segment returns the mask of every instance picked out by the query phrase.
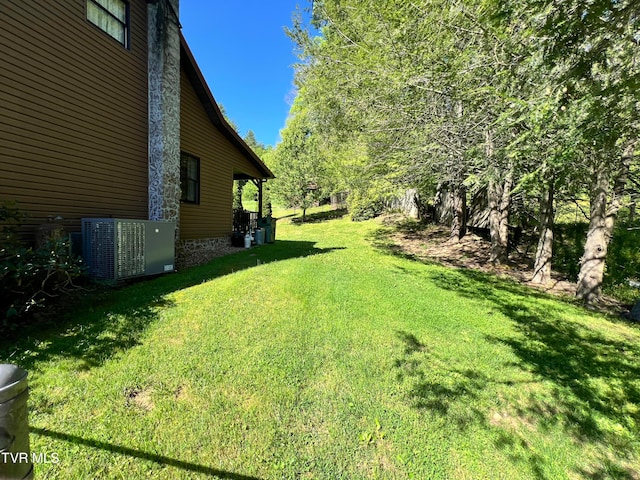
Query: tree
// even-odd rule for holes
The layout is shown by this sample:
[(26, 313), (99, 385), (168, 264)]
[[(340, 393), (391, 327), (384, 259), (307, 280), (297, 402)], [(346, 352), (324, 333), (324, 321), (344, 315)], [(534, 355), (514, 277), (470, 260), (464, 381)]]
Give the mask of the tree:
[(248, 146), (261, 158), (269, 148), (257, 140), (254, 132), (250, 129), (247, 133), (243, 139)]
[(638, 137), (638, 104), (636, 98), (640, 75), (638, 52), (640, 17), (640, 4), (631, 0), (573, 0), (565, 2), (544, 1), (499, 1), (488, 2), (492, 15), (513, 31), (519, 32), (521, 41), (529, 53), (524, 56), (523, 63), (530, 62), (540, 56), (537, 71), (545, 74), (550, 89), (556, 92), (558, 106), (574, 120), (569, 129), (571, 136), (566, 138), (574, 145), (573, 151), (578, 154), (570, 160), (582, 170), (589, 172), (591, 198), (590, 221), (576, 292), (577, 296), (587, 303), (596, 303), (600, 298), (607, 250), (616, 216), (621, 204), (619, 199), (624, 191), (630, 166), (634, 159), (632, 146)]
[(324, 182), (325, 178), (323, 161), (319, 154), (318, 139), (312, 131), (307, 112), (303, 104), (299, 102), (294, 105), (285, 127), (281, 133), (282, 140), (276, 147), (273, 160), (276, 178), (273, 184), (273, 192), (284, 204), (301, 208), (303, 212), (303, 222), (306, 218), (306, 210), (323, 197), (325, 191)]
[[(241, 179), (236, 181), (234, 186), (233, 205), (233, 209), (243, 209), (243, 192), (248, 182), (246, 179)], [(249, 130), (243, 139), (248, 146), (261, 158), (267, 150), (267, 147), (258, 142), (253, 131)], [(222, 105), (220, 109), (224, 112)], [(235, 129), (236, 127), (232, 124)]]
[(237, 132), (239, 131), (237, 124), (227, 115), (225, 107), (222, 104), (218, 103), (218, 106), (226, 122)]
[[(363, 186), (364, 190), (352, 193), (376, 202), (376, 198), (364, 193), (372, 181), (398, 191), (425, 184), (424, 176), (439, 175), (443, 183), (451, 184), (460, 199), (464, 190), (460, 187), (467, 174), (464, 168), (470, 117), (466, 115), (455, 85), (448, 84), (441, 91), (430, 85), (432, 79), (455, 78), (454, 70), (459, 69), (459, 54), (452, 42), (442, 42), (441, 22), (437, 22), (437, 8), (447, 3), (440, 1), (390, 4), (378, 1), (364, 5), (356, 1), (340, 2), (330, 0), (314, 3), (313, 16), (314, 24), (322, 30), (322, 38), (314, 38), (298, 23), (290, 33), (300, 48), (303, 63), (299, 65), (297, 78), (307, 101), (319, 134), (324, 137), (364, 145), (367, 160), (360, 172), (360, 178), (369, 179), (368, 183), (354, 182), (353, 187)], [(463, 209), (456, 208), (453, 237), (460, 237)], [(380, 192), (380, 201), (390, 191)], [(425, 67), (435, 65), (431, 72)]]
[[(638, 159), (626, 150), (638, 137), (638, 105), (636, 93), (640, 85), (638, 15), (640, 5), (630, 0), (420, 0), (409, 2), (373, 0), (365, 3), (354, 0), (315, 0), (312, 9), (312, 24), (322, 33), (317, 37), (299, 21), (289, 32), (299, 49), (301, 62), (297, 69), (298, 98), (305, 104), (307, 121), (324, 158), (347, 164), (351, 144), (358, 153), (357, 178), (340, 169), (354, 197), (372, 202), (396, 189), (439, 185), (451, 193), (452, 241), (463, 235), (466, 191), (486, 192), (490, 212), (491, 258), (495, 264), (506, 261), (510, 218), (515, 218), (511, 200), (515, 193), (529, 205), (528, 197), (538, 198), (539, 240), (532, 280), (545, 283), (550, 277), (556, 199), (593, 192), (592, 222), (581, 267), (596, 274), (592, 282), (601, 285), (607, 237), (595, 233), (616, 219), (629, 170)], [(598, 287), (591, 296), (578, 286), (578, 295), (590, 303), (599, 297)], [(579, 284), (592, 277), (581, 275)]]
[[(608, 163), (603, 157), (594, 167), (595, 177), (592, 186), (591, 196), (590, 221), (579, 274), (576, 295), (588, 304), (596, 303), (601, 297), (607, 251), (613, 234), (615, 221), (621, 206), (629, 171), (634, 154), (635, 143), (631, 143), (624, 149), (619, 162)], [(611, 171), (617, 167), (618, 171)], [(610, 179), (614, 179), (613, 186)]]

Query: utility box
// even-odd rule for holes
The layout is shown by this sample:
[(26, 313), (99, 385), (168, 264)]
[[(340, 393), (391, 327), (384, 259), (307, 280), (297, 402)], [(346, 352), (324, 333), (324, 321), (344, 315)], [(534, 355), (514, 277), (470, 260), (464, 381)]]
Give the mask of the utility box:
[(176, 224), (172, 221), (156, 221), (104, 218), (82, 218), (83, 258), (88, 270), (88, 275), (96, 279), (117, 281), (129, 278), (172, 272), (175, 270), (175, 236)]

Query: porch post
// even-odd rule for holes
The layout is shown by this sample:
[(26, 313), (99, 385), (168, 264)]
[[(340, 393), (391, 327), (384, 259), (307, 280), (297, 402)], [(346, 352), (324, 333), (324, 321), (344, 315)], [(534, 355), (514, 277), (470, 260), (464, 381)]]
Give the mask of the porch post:
[(263, 182), (260, 178), (260, 180), (258, 180), (258, 217), (260, 220), (263, 216)]

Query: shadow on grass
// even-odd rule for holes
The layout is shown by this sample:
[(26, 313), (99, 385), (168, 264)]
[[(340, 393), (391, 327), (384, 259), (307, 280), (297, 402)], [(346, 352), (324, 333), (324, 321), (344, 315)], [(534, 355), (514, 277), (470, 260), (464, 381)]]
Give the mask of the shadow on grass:
[(422, 263), (435, 265), (438, 263), (422, 259), (413, 254), (406, 252), (401, 246), (397, 244), (392, 237), (393, 234), (398, 232), (407, 234), (409, 231), (404, 231), (399, 225), (394, 227), (382, 227), (377, 229), (366, 238), (372, 246), (379, 251), (385, 254), (392, 255), (397, 257)]
[(508, 346), (519, 360), (515, 366), (551, 383), (550, 396), (541, 398), (533, 393), (518, 408), (518, 417), (530, 419), (543, 430), (559, 426), (578, 443), (598, 444), (618, 459), (613, 459), (603, 453), (598, 463), (578, 472), (582, 475), (591, 478), (612, 478), (636, 478), (640, 471), (625, 463), (626, 456), (637, 457), (640, 452), (640, 433), (637, 427), (640, 417), (640, 347), (637, 336), (606, 333), (606, 325), (599, 325), (596, 319), (592, 324), (586, 320), (577, 321), (572, 318), (578, 311), (557, 301), (534, 295), (529, 290), (475, 271), (459, 270), (431, 274), (431, 278), (439, 287), (454, 291), (462, 297), (472, 299), (480, 297), (491, 302), (494, 307), (513, 322), (518, 335), (506, 337), (486, 336), (487, 340), (501, 346)]
[(125, 455), (136, 458), (153, 462), (163, 466), (169, 466), (178, 468), (185, 471), (198, 473), (222, 479), (237, 480), (259, 480), (259, 478), (225, 471), (201, 465), (183, 461), (164, 456), (138, 450), (109, 443), (90, 439), (42, 428), (32, 427), (30, 429), (32, 434), (43, 435), (51, 438), (106, 451), (121, 455)]
[[(516, 334), (486, 336), (486, 340), (500, 347), (506, 346), (516, 355), (517, 363), (505, 367), (528, 372), (547, 384), (544, 395), (529, 389), (519, 390), (525, 398), (515, 405), (517, 417), (543, 431), (558, 427), (567, 433), (576, 444), (597, 445), (597, 451), (590, 464), (576, 465), (575, 472), (582, 477), (596, 479), (612, 478), (639, 479), (640, 468), (632, 463), (640, 454), (640, 346), (636, 327), (624, 323), (629, 332), (616, 328), (618, 320), (593, 317), (567, 302), (507, 280), (470, 269), (438, 268), (419, 270), (398, 268), (404, 273), (427, 279), (439, 287), (454, 292), (463, 299), (488, 301), (493, 311), (499, 312), (513, 322)], [(457, 369), (452, 366), (435, 364), (436, 360), (429, 355), (429, 345), (423, 343), (410, 332), (398, 332), (401, 352), (395, 363), (399, 379), (409, 380), (408, 398), (413, 408), (428, 410), (442, 416), (451, 415), (455, 407), (465, 407), (469, 413), (466, 417), (456, 410), (457, 419), (446, 417), (463, 428), (472, 422), (488, 430), (496, 430), (488, 417), (488, 412), (475, 411), (474, 402), (484, 390), (499, 382), (493, 377), (471, 369)], [(378, 232), (371, 240), (374, 246), (388, 254), (425, 264), (422, 260), (404, 253), (388, 241), (388, 232)], [(512, 451), (517, 444), (526, 445), (526, 435), (507, 429), (500, 433), (495, 446)], [(544, 478), (545, 458), (528, 454), (519, 460), (527, 462), (537, 478)], [(435, 368), (444, 371), (445, 375), (428, 375)]]
[(451, 415), (450, 409), (460, 402), (470, 405), (474, 404), (480, 392), (485, 388), (489, 381), (486, 376), (474, 370), (469, 369), (463, 370), (447, 368), (448, 378), (438, 382), (431, 373), (444, 367), (437, 359), (432, 356), (427, 344), (423, 343), (414, 335), (405, 331), (399, 331), (395, 334), (400, 341), (403, 352), (394, 362), (394, 366), (397, 370), (397, 379), (402, 382), (407, 381), (410, 386), (407, 392), (407, 396), (413, 408), (420, 410), (428, 410), (442, 417), (447, 416), (447, 420), (456, 424), (459, 430), (464, 431), (470, 425), (482, 421), (482, 414), (478, 408), (466, 408), (464, 414)]
[(295, 217), (296, 215), (295, 213), (291, 213), (291, 214), (284, 215), (276, 217), (275, 216), (276, 220), (283, 220), (289, 218)]
[(318, 223), (330, 220), (339, 219), (344, 217), (348, 213), (347, 209), (335, 209), (337, 210), (332, 210), (307, 214), (303, 222), (303, 217), (296, 217), (291, 219), (291, 223), (297, 225), (301, 225), (307, 223)]
[(328, 253), (334, 248), (315, 248), (315, 242), (305, 241), (277, 241), (273, 244), (264, 245), (215, 259), (207, 264), (176, 273), (139, 281), (124, 287), (104, 289), (86, 293), (72, 302), (63, 316), (45, 328), (41, 325), (29, 326), (14, 333), (14, 338), (4, 336), (0, 341), (0, 361), (17, 364), (31, 372), (37, 371), (41, 363), (53, 358), (73, 358), (79, 361), (79, 369), (86, 370), (100, 365), (117, 353), (138, 345), (144, 332), (158, 317), (160, 311), (175, 306), (165, 298), (167, 294), (222, 277), (228, 274), (267, 263)]

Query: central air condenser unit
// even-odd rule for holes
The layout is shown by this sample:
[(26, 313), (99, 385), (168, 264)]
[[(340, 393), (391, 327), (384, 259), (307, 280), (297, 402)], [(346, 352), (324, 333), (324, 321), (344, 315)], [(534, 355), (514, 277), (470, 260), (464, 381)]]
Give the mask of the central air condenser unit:
[(175, 255), (175, 222), (135, 220), (108, 218), (82, 218), (83, 258), (88, 269), (88, 275), (93, 278), (113, 281), (174, 271)]

